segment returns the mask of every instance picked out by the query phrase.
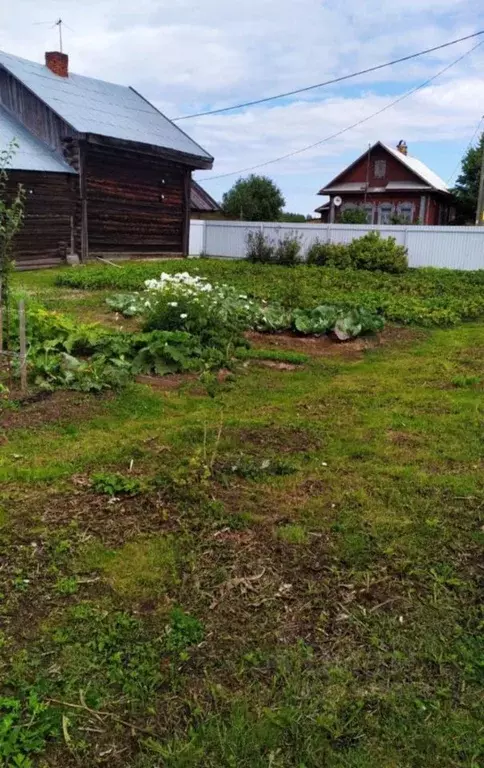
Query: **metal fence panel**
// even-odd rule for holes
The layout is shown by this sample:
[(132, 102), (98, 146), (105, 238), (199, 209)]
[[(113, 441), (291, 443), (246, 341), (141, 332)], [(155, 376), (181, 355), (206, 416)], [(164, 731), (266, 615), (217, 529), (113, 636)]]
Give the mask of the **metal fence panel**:
[(208, 221), (191, 221), (190, 254), (195, 255), (202, 253), (214, 257), (234, 259), (241, 259), (245, 257), (247, 248), (247, 238), (250, 232), (262, 231), (270, 240), (277, 241), (288, 234), (301, 238), (303, 258), (309, 247), (317, 240), (333, 243), (347, 243), (371, 231), (379, 231), (383, 237), (393, 237), (398, 243), (407, 246), (410, 267), (442, 267), (465, 270), (484, 269), (484, 227), (414, 226), (397, 225), (393, 226), (328, 224), (308, 224), (260, 222)]

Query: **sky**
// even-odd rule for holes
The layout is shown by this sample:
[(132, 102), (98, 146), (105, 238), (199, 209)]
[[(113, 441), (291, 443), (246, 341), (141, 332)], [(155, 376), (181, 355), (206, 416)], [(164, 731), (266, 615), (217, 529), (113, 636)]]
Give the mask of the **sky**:
[[(52, 24), (60, 16), (64, 19), (63, 43), (73, 72), (133, 86), (170, 118), (223, 107), (302, 87), (388, 61), (484, 29), (484, 8), (475, 0), (303, 0), (239, 0), (238, 4), (221, 0), (83, 0), (16, 0), (14, 13), (10, 2), (0, 4), (0, 50), (41, 62), (45, 51), (59, 48), (58, 31)], [(476, 39), (337, 85), (242, 110), (182, 121), (178, 125), (215, 157), (214, 170), (198, 172), (195, 177), (217, 201), (243, 173), (237, 173), (218, 180), (213, 177), (254, 166), (319, 141), (380, 109), (404, 93), (426, 81), (476, 44)], [(286, 210), (308, 214), (324, 201), (316, 192), (377, 139), (392, 145), (404, 138), (411, 152), (446, 180), (459, 174), (459, 162), (484, 112), (484, 34), (483, 45), (426, 87), (366, 123), (312, 149), (254, 171), (269, 176), (280, 186), (286, 201)]]

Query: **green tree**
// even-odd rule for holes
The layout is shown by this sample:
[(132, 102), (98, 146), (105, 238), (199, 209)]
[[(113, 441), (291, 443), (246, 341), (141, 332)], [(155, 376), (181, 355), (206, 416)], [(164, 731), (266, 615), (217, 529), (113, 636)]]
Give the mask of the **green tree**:
[(339, 220), (340, 223), (351, 224), (364, 224), (368, 223), (368, 215), (366, 211), (360, 208), (349, 208), (341, 213)]
[(457, 205), (457, 219), (463, 223), (475, 221), (478, 198), (479, 184), (482, 155), (484, 151), (484, 132), (483, 132), (476, 146), (468, 149), (462, 160), (461, 172), (452, 191), (456, 199)]
[(270, 178), (253, 174), (245, 179), (238, 179), (231, 189), (223, 195), (222, 206), (223, 210), (226, 215), (249, 221), (280, 221), (282, 216), (282, 209), (285, 204), (285, 200), (280, 189)]
[(280, 219), (284, 222), (302, 223), (306, 222), (306, 216), (303, 214), (294, 213), (290, 212), (283, 212)]

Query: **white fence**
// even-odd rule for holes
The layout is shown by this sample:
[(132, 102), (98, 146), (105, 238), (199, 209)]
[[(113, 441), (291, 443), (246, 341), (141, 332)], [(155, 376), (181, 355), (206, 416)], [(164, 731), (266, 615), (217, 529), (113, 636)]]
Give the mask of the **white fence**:
[(484, 227), (420, 226), (410, 226), (396, 225), (389, 226), (367, 225), (271, 223), (221, 221), (205, 221), (195, 220), (191, 222), (190, 237), (190, 255), (195, 256), (203, 253), (209, 256), (233, 259), (240, 259), (245, 256), (247, 236), (250, 232), (262, 231), (270, 238), (276, 240), (288, 233), (293, 233), (301, 238), (304, 253), (316, 239), (330, 243), (345, 243), (363, 235), (369, 231), (380, 231), (383, 236), (391, 236), (408, 249), (410, 267), (442, 267), (466, 270), (484, 269)]

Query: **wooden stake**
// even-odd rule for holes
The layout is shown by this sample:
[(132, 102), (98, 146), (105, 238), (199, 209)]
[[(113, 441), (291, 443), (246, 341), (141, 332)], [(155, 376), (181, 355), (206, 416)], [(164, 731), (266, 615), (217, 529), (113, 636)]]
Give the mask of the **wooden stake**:
[(0, 355), (3, 351), (3, 315), (2, 294), (2, 282), (0, 278)]
[(26, 342), (25, 310), (25, 305), (24, 300), (19, 300), (19, 334), (20, 356), (20, 368), (21, 392), (24, 393), (27, 391), (27, 365)]

